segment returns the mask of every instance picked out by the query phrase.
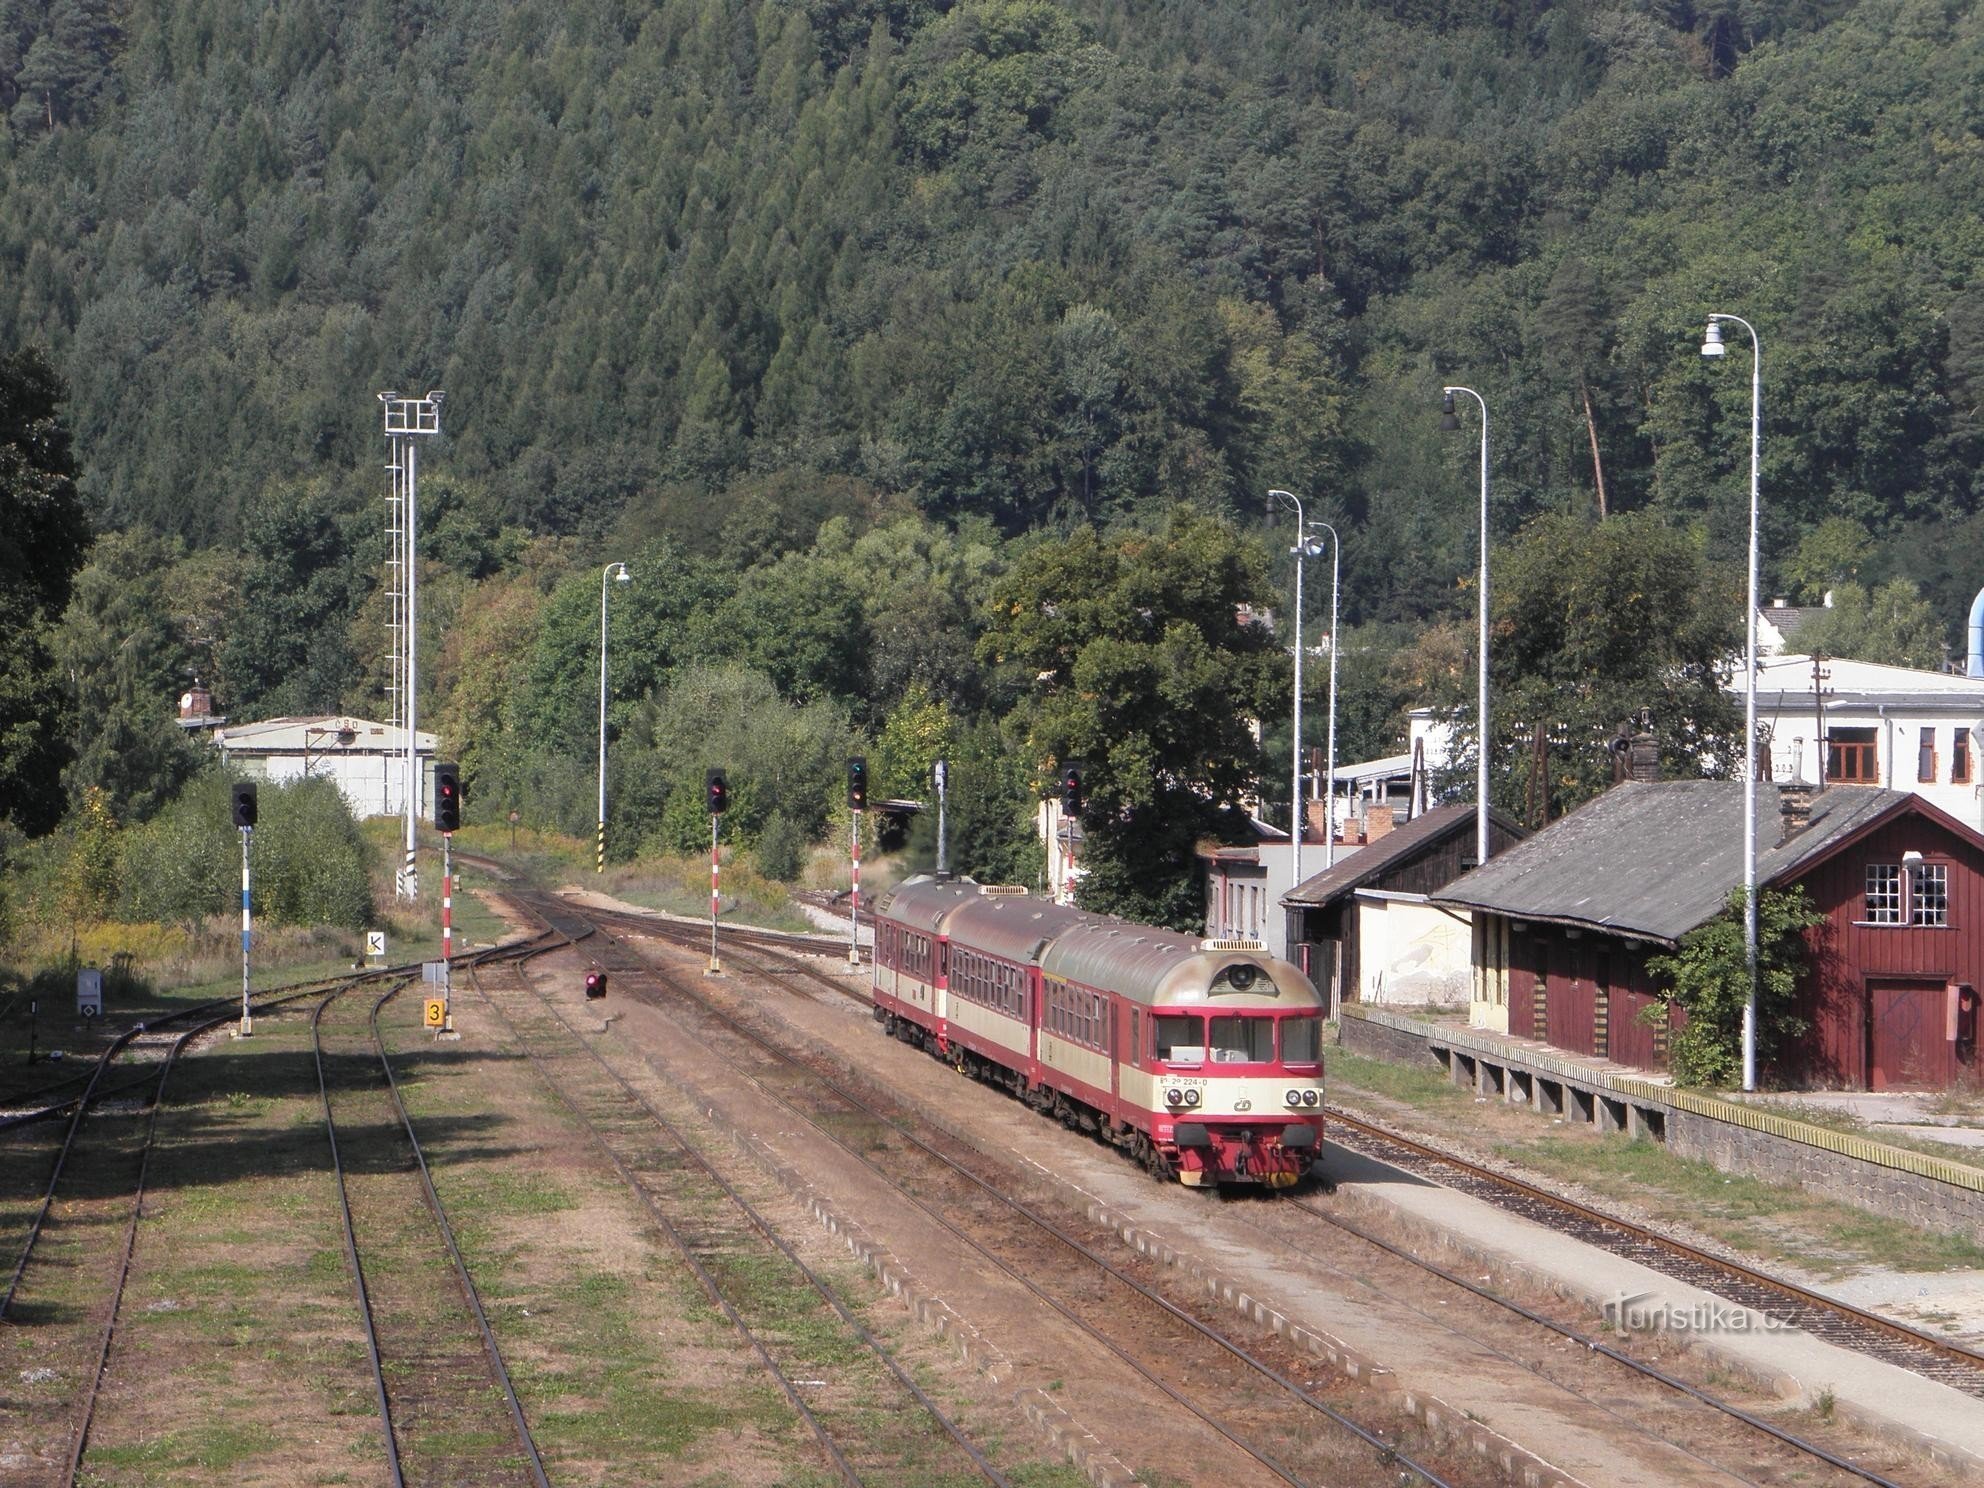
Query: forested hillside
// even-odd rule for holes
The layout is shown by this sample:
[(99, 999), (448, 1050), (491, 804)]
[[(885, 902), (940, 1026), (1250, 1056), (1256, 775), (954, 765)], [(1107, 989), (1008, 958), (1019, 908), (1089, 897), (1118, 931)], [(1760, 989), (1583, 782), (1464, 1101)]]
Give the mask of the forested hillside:
[[(546, 762), (586, 731), (585, 656), (600, 561), (625, 556), (657, 581), (616, 691), (616, 730), (696, 666), (767, 678), (782, 707), (838, 706), (852, 728), (876, 730), (913, 684), (975, 728), (1009, 715), (1019, 687), (978, 644), (989, 587), (1039, 533), (1154, 527), (1179, 504), (1252, 528), (1269, 485), (1293, 488), (1342, 529), (1346, 621), (1416, 627), (1471, 611), (1474, 439), (1437, 432), (1441, 383), (1475, 386), (1489, 403), (1498, 541), (1543, 513), (1591, 521), (1632, 511), (1695, 532), (1711, 562), (1739, 560), (1747, 508), (1748, 344), (1720, 364), (1696, 354), (1707, 311), (1743, 314), (1764, 336), (1766, 581), (1797, 588), (1911, 577), (1953, 626), (1974, 585), (1984, 382), (1984, 146), (1976, 97), (1984, 30), (1974, 5), (1907, 0), (1303, 3), (1292, 0), (419, 0), (0, 0), (0, 351), (42, 346), (62, 373), (83, 501), (165, 631), (133, 696), (197, 665), (241, 713), (380, 704), (381, 388), (446, 388), (446, 437), (429, 453), (436, 715), (506, 799), (553, 794), (582, 816), (581, 769)], [(1359, 678), (1374, 747), (1401, 682)]]

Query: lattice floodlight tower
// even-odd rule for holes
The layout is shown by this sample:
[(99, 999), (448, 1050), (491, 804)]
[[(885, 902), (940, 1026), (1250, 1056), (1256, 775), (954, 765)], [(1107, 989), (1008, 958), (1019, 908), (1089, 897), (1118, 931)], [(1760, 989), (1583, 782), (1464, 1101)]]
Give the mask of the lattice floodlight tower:
[(417, 451), (420, 438), (439, 434), (443, 391), (432, 390), (423, 397), (407, 397), (394, 390), (379, 393), (389, 448), (388, 546), (387, 581), (390, 598), (391, 675), (388, 683), (393, 723), (403, 741), (403, 791), (404, 851), (395, 881), (397, 897), (409, 901), (417, 896), (416, 831), (421, 811), (421, 770), (416, 740), (417, 718)]

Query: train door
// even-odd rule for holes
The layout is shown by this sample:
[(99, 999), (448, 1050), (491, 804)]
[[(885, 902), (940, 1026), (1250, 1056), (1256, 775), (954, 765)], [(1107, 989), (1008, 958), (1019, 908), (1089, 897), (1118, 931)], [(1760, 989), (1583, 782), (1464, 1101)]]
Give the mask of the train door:
[(1024, 993), (1027, 1030), (1025, 1043), (1026, 1059), (1026, 1075), (1029, 1083), (1038, 1082), (1040, 1075), (1040, 1034), (1042, 1017), (1043, 989), (1041, 974), (1037, 968), (1029, 967), (1026, 972), (1026, 981)]

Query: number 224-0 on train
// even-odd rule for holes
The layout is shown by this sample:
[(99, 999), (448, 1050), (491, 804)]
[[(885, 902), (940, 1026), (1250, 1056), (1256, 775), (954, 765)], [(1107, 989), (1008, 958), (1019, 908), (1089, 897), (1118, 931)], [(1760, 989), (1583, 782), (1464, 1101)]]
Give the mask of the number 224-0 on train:
[(1132, 1154), (1152, 1171), (1195, 1187), (1238, 1182), (1288, 1188), (1299, 1181), (1321, 1149), (1323, 1091), (1321, 998), (1304, 974), (1251, 941), (1206, 941), (1042, 901), (1019, 889), (982, 886), (970, 880), (915, 877), (884, 895), (875, 913), (874, 1015), (887, 1031)]

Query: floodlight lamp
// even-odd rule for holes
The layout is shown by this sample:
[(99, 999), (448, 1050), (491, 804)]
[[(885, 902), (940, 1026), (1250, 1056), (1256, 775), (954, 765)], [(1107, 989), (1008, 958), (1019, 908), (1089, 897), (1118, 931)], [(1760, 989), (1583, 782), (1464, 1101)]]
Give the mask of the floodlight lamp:
[(1703, 356), (1709, 358), (1718, 358), (1725, 355), (1726, 349), (1723, 339), (1720, 323), (1712, 319), (1707, 324), (1704, 341), (1700, 351)]
[(1442, 432), (1453, 432), (1460, 428), (1456, 410), (1454, 393), (1449, 390), (1444, 392), (1439, 427)]
[(616, 566), (615, 582), (624, 583), (629, 582), (631, 576), (628, 567), (623, 563)]

